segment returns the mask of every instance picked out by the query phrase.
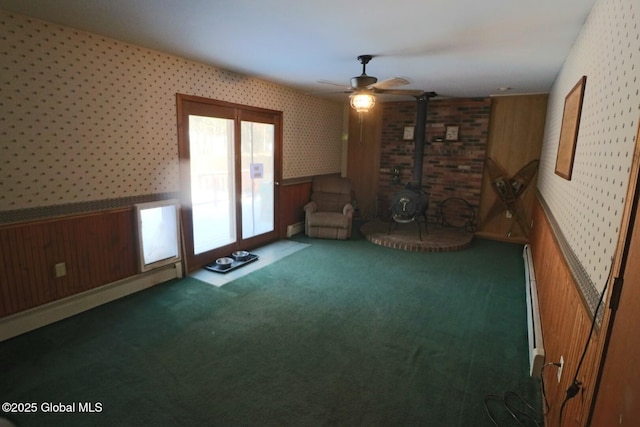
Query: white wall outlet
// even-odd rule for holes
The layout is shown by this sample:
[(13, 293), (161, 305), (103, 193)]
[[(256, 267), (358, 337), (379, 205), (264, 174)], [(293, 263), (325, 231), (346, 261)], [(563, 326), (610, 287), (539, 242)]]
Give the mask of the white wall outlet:
[(558, 384), (561, 380), (562, 373), (564, 362), (563, 356), (561, 354), (560, 361), (560, 365), (558, 368), (557, 372), (557, 376)]
[(67, 273), (66, 268), (66, 263), (62, 262), (62, 263), (55, 264), (54, 268), (55, 272), (55, 277), (58, 278), (66, 276)]
[(506, 218), (512, 218), (512, 214), (511, 211), (507, 210), (506, 213)]

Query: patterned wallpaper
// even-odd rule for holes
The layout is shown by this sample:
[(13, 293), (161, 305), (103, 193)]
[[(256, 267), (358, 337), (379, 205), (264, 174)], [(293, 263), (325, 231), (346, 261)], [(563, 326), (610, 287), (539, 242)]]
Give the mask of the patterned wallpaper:
[(322, 174), (340, 172), (342, 159), (343, 105), (307, 95), (289, 88), (235, 74), (166, 54), (63, 26), (0, 11), (0, 211), (24, 209), (162, 193), (177, 192), (179, 185), (176, 116), (176, 92), (283, 111), (283, 179)]
[[(640, 112), (640, 5), (637, 0), (598, 0), (585, 24), (581, 33), (554, 84), (549, 99), (546, 127), (538, 179), (538, 188), (571, 250), (596, 289), (601, 291), (608, 275), (617, 240), (624, 205)], [(572, 177), (570, 182), (555, 175), (555, 164), (565, 96), (583, 75), (587, 76), (583, 107)]]

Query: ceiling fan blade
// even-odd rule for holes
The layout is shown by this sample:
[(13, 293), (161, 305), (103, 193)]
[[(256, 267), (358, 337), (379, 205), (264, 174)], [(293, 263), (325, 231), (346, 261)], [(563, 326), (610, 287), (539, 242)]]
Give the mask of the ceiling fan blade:
[(407, 90), (399, 89), (382, 89), (380, 90), (375, 90), (376, 93), (409, 96), (414, 96), (414, 97), (423, 95), (425, 92), (422, 90), (415, 90), (405, 89)]
[(348, 89), (346, 90), (331, 91), (311, 92), (307, 92), (306, 95), (317, 96), (327, 95), (340, 94), (349, 94), (353, 92), (353, 91)]
[(390, 78), (373, 84), (368, 87), (370, 88), (381, 89), (385, 89), (398, 86), (406, 85), (410, 83), (409, 81), (403, 78), (399, 77), (393, 77), (395, 78)]
[(323, 84), (335, 86), (342, 88), (346, 90), (351, 89), (350, 87), (346, 85), (333, 82), (325, 80), (319, 80), (318, 83)]

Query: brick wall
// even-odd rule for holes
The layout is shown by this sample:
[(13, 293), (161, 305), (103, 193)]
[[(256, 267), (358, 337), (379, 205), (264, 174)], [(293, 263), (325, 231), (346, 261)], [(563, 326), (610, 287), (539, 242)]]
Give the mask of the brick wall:
[[(430, 100), (427, 107), (427, 123), (422, 180), (423, 189), (429, 194), (429, 221), (435, 221), (440, 202), (450, 198), (460, 198), (469, 203), (477, 216), (479, 204), (489, 126), (491, 103), (491, 98), (470, 99)], [(379, 214), (383, 219), (389, 219), (389, 201), (394, 193), (404, 188), (407, 183), (413, 180), (414, 158), (414, 140), (403, 140), (404, 126), (415, 126), (417, 102), (410, 102), (383, 103), (381, 159), (378, 196)], [(444, 137), (446, 125), (459, 126), (458, 141), (445, 141)], [(394, 181), (394, 168), (399, 169), (398, 179)]]

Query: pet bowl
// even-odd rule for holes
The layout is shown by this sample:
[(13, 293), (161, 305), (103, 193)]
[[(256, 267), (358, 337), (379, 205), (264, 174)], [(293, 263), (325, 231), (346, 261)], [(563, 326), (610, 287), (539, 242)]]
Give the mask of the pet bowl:
[(216, 265), (221, 269), (227, 269), (231, 267), (231, 266), (234, 261), (232, 258), (228, 257), (224, 257), (222, 258), (218, 258), (216, 261)]
[(233, 258), (236, 260), (241, 261), (245, 261), (249, 259), (250, 255), (250, 253), (246, 251), (236, 251), (232, 253)]

